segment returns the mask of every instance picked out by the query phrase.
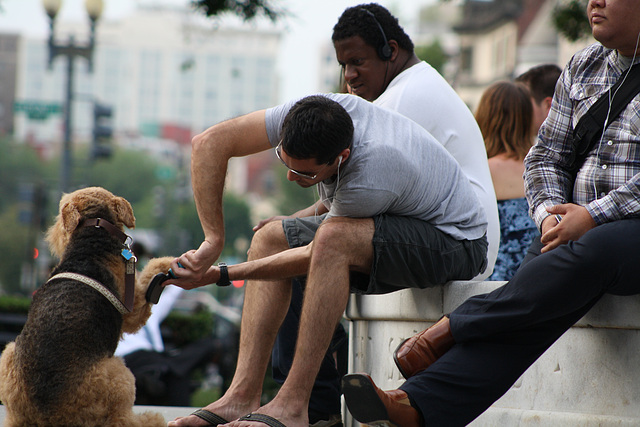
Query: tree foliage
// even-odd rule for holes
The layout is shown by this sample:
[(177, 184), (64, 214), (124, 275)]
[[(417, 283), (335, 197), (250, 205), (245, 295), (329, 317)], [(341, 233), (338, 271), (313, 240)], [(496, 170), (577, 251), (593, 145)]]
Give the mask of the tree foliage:
[(246, 260), (246, 250), (253, 234), (250, 211), (249, 207), (244, 198), (239, 197), (232, 194), (228, 193), (223, 196), (223, 210), (225, 229), (225, 239), (226, 243), (222, 255), (237, 258), (242, 261)]
[(563, 35), (570, 41), (574, 42), (580, 39), (587, 37), (591, 34), (591, 30), (586, 12), (586, 2), (583, 0), (570, 0), (558, 4), (555, 9), (552, 17), (553, 23), (559, 33)]
[[(101, 186), (117, 195), (124, 197), (132, 204), (136, 218), (136, 228), (155, 230), (162, 241), (154, 255), (176, 256), (200, 245), (204, 237), (185, 171), (176, 171), (168, 178), (157, 171), (172, 167), (163, 161), (155, 159), (142, 152), (128, 149), (116, 149), (112, 157), (92, 163), (87, 161), (88, 156), (87, 149), (80, 145), (74, 150), (72, 182), (72, 189), (89, 186)], [(59, 158), (45, 160), (38, 157), (35, 150), (27, 145), (6, 139), (0, 139), (0, 192), (0, 226), (4, 231), (0, 235), (0, 289), (9, 293), (23, 293), (20, 284), (24, 266), (33, 264), (33, 245), (39, 249), (42, 257), (47, 250), (42, 245), (43, 232), (52, 222), (57, 212), (59, 191), (58, 184)], [(223, 200), (226, 240), (223, 257), (244, 260), (246, 256), (246, 247), (234, 244), (238, 241), (249, 242), (252, 236), (252, 226), (249, 207), (243, 197), (225, 194)], [(49, 201), (37, 211), (46, 219), (36, 224), (23, 221), (25, 211), (34, 211), (34, 204), (20, 195), (24, 188), (42, 187)], [(40, 266), (43, 270), (37, 273), (43, 276), (47, 266)], [(37, 277), (35, 283), (40, 283), (43, 277)]]
[(287, 13), (284, 10), (274, 7), (270, 0), (193, 0), (192, 3), (195, 9), (203, 13), (208, 17), (217, 16), (226, 13), (231, 13), (240, 17), (245, 21), (254, 20), (257, 16), (262, 15), (275, 22)]
[[(157, 170), (164, 165), (140, 151), (116, 149), (111, 157), (107, 159), (101, 159), (92, 163), (81, 160), (85, 153), (81, 153), (77, 170), (81, 176), (77, 179), (85, 186), (100, 186), (126, 199), (133, 205), (140, 203), (151, 196), (150, 189), (161, 183)], [(152, 224), (149, 218), (141, 217), (138, 221), (138, 226), (148, 227)]]
[(12, 293), (16, 293), (20, 292), (21, 286), (21, 275), (22, 269), (26, 262), (29, 262), (29, 255), (27, 251), (29, 230), (29, 225), (18, 222), (17, 218), (19, 214), (18, 204), (14, 204), (9, 208), (0, 213), (0, 226), (4, 230), (0, 235), (0, 285), (5, 292)]
[(439, 39), (435, 39), (429, 44), (416, 46), (414, 50), (417, 56), (428, 63), (441, 74), (443, 73), (448, 57), (442, 46)]
[(24, 144), (18, 144), (7, 138), (1, 138), (0, 143), (0, 180), (0, 213), (11, 205), (17, 202), (20, 183), (29, 183), (33, 184), (46, 181), (53, 179), (53, 170), (44, 163), (40, 161), (35, 150)]

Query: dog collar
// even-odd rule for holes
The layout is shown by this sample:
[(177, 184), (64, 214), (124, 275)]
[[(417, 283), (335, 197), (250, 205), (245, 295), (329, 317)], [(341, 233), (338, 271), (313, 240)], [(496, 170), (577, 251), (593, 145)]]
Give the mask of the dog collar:
[(131, 237), (107, 220), (100, 218), (93, 218), (89, 219), (85, 219), (78, 227), (88, 227), (103, 228), (120, 241), (123, 246), (122, 255), (125, 260), (125, 286), (124, 305), (129, 312), (133, 311), (135, 288), (135, 265), (137, 260), (131, 251), (130, 248)]
[(107, 230), (111, 234), (120, 240), (123, 245), (128, 247), (131, 237), (122, 231), (117, 227), (110, 222), (104, 219), (100, 218), (93, 218), (89, 219), (85, 219), (78, 227), (90, 227), (103, 228)]
[(122, 315), (129, 313), (130, 311), (112, 292), (99, 282), (93, 279), (78, 273), (63, 272), (55, 275), (50, 278), (47, 283), (57, 279), (68, 279), (77, 281), (87, 285), (94, 289), (104, 296)]

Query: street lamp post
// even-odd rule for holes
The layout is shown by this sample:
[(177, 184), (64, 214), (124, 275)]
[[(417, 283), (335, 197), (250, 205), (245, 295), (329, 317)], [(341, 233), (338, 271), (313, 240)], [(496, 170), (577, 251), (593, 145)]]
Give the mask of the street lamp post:
[(74, 57), (84, 57), (88, 62), (90, 73), (93, 69), (92, 55), (95, 43), (95, 31), (96, 23), (102, 12), (103, 4), (102, 0), (86, 0), (85, 5), (91, 23), (89, 43), (85, 45), (76, 44), (73, 36), (70, 36), (67, 43), (56, 42), (54, 33), (56, 16), (60, 8), (62, 0), (43, 0), (43, 5), (50, 20), (50, 31), (48, 43), (48, 66), (51, 70), (53, 60), (58, 56), (64, 56), (67, 61), (67, 77), (64, 110), (64, 138), (62, 152), (60, 179), (61, 192), (68, 192), (72, 165), (72, 146), (71, 137), (74, 69)]

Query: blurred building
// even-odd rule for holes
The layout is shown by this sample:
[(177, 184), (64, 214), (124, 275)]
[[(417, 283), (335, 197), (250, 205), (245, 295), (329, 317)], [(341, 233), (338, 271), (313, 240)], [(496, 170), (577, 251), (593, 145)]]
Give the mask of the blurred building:
[[(75, 97), (73, 134), (75, 140), (88, 140), (92, 125), (91, 118), (93, 103), (98, 102), (113, 107), (113, 123), (116, 135), (139, 135), (168, 138), (187, 143), (192, 135), (219, 121), (275, 104), (277, 97), (276, 59), (281, 33), (272, 29), (262, 29), (230, 24), (222, 26), (196, 15), (191, 10), (163, 7), (141, 6), (136, 13), (118, 22), (99, 21), (93, 73), (88, 73), (86, 60), (76, 59)], [(51, 71), (47, 69), (47, 47), (45, 39), (23, 39), (18, 54), (18, 79), (16, 91), (16, 99), (62, 102), (66, 72), (64, 58), (55, 58)], [(39, 139), (60, 139), (62, 117), (54, 116), (44, 123), (31, 123), (22, 115), (17, 115), (16, 136), (21, 139), (31, 132), (36, 132)], [(73, 34), (77, 43), (83, 43), (89, 25), (60, 22), (55, 36), (63, 41)]]
[(13, 133), (13, 106), (15, 99), (16, 72), (17, 64), (18, 42), (19, 36), (16, 34), (0, 34), (0, 136)]
[[(75, 60), (74, 102), (72, 108), (72, 140), (76, 146), (90, 142), (93, 125), (93, 106), (97, 103), (111, 107), (113, 111), (111, 121), (115, 143), (145, 148), (155, 144), (149, 152), (158, 155), (175, 151), (176, 143), (188, 151), (192, 136), (218, 122), (276, 104), (278, 92), (276, 62), (282, 33), (270, 24), (244, 24), (238, 19), (213, 20), (205, 18), (189, 9), (169, 6), (139, 6), (136, 12), (118, 21), (98, 20), (92, 74), (88, 69), (88, 61), (79, 58)], [(45, 39), (19, 37), (14, 43), (17, 60), (15, 92), (14, 98), (20, 102), (63, 105), (66, 85), (66, 58), (58, 57), (48, 70), (48, 47)], [(15, 112), (15, 138), (42, 148), (41, 153), (57, 155), (63, 135), (62, 113), (49, 114), (46, 118), (35, 119), (22, 112)], [(75, 43), (82, 44), (88, 40), (89, 25), (85, 22), (58, 22), (55, 37), (64, 43), (73, 35)], [(245, 165), (238, 161), (239, 172), (235, 190), (242, 191), (246, 188)], [(6, 36), (0, 40), (0, 50), (12, 40)], [(2, 51), (0, 70), (6, 61)]]
[(466, 0), (462, 6), (462, 18), (455, 28), (459, 37), (460, 49), (458, 56), (454, 86), (459, 94), (470, 107), (474, 108), (485, 88), (493, 82), (504, 79), (511, 79), (533, 66), (545, 63), (555, 63), (562, 68), (574, 53), (590, 41), (571, 43), (559, 34), (552, 23), (553, 10), (560, 0)]
[(338, 64), (333, 44), (329, 36), (327, 41), (319, 46), (319, 55), (318, 78), (317, 86), (321, 92), (337, 92), (340, 90), (341, 80), (341, 68)]

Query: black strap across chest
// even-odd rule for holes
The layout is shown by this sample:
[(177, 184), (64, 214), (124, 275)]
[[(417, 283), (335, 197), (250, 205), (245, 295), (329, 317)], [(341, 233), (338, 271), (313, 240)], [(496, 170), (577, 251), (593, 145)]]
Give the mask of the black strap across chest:
[[(601, 138), (604, 131), (608, 125), (618, 118), (618, 117), (631, 101), (640, 91), (640, 63), (637, 63), (623, 73), (616, 83), (596, 101), (586, 113), (582, 116), (573, 132), (573, 141), (574, 151), (576, 158), (571, 169), (576, 173), (581, 167), (589, 153)], [(609, 104), (611, 98), (611, 108), (609, 112)]]

